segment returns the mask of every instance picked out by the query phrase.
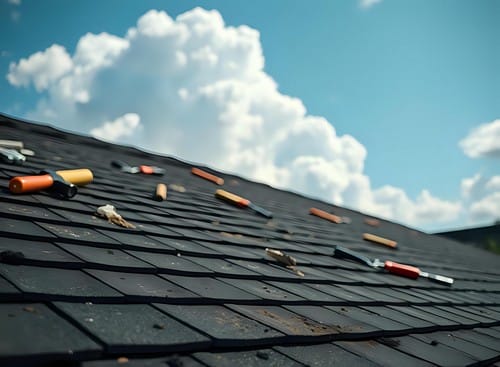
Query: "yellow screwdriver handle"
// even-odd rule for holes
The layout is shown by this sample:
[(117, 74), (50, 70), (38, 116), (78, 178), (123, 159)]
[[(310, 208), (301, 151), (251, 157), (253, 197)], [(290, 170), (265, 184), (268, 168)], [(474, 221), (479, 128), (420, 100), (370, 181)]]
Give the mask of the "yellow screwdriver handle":
[(66, 181), (78, 186), (83, 186), (88, 184), (92, 182), (93, 178), (92, 170), (87, 169), (76, 169), (72, 170), (65, 170), (55, 171), (60, 176)]
[(235, 205), (246, 207), (249, 205), (250, 201), (221, 189), (217, 189), (219, 190), (216, 190), (215, 195), (216, 197), (227, 201)]

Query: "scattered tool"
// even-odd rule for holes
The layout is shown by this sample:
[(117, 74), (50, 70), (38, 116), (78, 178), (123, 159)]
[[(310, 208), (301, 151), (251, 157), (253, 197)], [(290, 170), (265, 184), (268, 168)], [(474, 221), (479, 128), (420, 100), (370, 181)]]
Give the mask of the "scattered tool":
[(20, 176), (12, 178), (9, 183), (9, 187), (10, 191), (16, 194), (39, 191), (49, 189), (56, 194), (65, 198), (70, 198), (76, 195), (77, 191), (77, 186), (83, 186), (92, 182), (93, 178), (92, 172), (88, 169), (76, 169), (74, 170), (62, 170), (58, 171), (48, 170), (44, 170), (40, 171), (39, 175), (27, 176)]
[(376, 227), (380, 226), (380, 221), (374, 218), (365, 218), (364, 221), (364, 223), (373, 227)]
[(368, 233), (363, 233), (363, 239), (374, 243), (380, 244), (396, 249), (397, 247), (397, 242), (392, 240)]
[(117, 160), (113, 160), (111, 163), (112, 166), (118, 168), (123, 172), (134, 174), (139, 173), (151, 175), (160, 175), (160, 176), (165, 174), (165, 170), (161, 168), (154, 166), (143, 165), (137, 166), (132, 166), (122, 161)]
[(24, 155), (13, 149), (6, 148), (0, 147), (0, 159), (5, 162), (12, 164), (22, 164), (26, 161), (26, 157)]
[(111, 205), (108, 204), (97, 208), (97, 214), (105, 218), (110, 222), (125, 228), (135, 228), (135, 225), (132, 224), (126, 221), (122, 216), (117, 213), (115, 207)]
[(348, 224), (351, 223), (351, 219), (347, 217), (341, 217), (316, 208), (310, 208), (310, 214), (314, 215), (338, 224), (344, 223)]
[(303, 272), (296, 268), (296, 263), (297, 265), (296, 259), (289, 255), (284, 254), (283, 252), (278, 250), (266, 248), (265, 250), (267, 255), (273, 258), (282, 264), (286, 267), (294, 271), (297, 275), (301, 276), (305, 276)]
[(0, 140), (0, 147), (15, 150), (25, 156), (34, 156), (35, 154), (32, 150), (24, 148), (24, 144), (22, 141), (10, 140)]
[(352, 260), (365, 265), (375, 268), (383, 268), (390, 273), (413, 279), (417, 279), (419, 276), (448, 285), (452, 285), (454, 281), (452, 278), (444, 276), (421, 271), (420, 268), (391, 261), (386, 261), (384, 262), (377, 259), (372, 260), (366, 256), (359, 253), (338, 245), (334, 245), (334, 252), (333, 256), (339, 258)]
[(174, 191), (183, 193), (187, 191), (186, 190), (184, 186), (176, 184), (169, 184), (169, 188)]
[(167, 187), (165, 184), (161, 183), (157, 184), (155, 192), (153, 196), (153, 199), (158, 201), (162, 201), (166, 200), (167, 196)]
[(221, 189), (220, 189), (215, 192), (216, 197), (238, 206), (243, 207), (247, 207), (253, 210), (259, 214), (267, 218), (273, 218), (273, 213), (255, 204), (248, 200), (226, 191)]
[(193, 167), (191, 171), (192, 173), (193, 174), (210, 181), (217, 184), (218, 185), (223, 185), (224, 183), (224, 179), (221, 178), (202, 170), (197, 168)]

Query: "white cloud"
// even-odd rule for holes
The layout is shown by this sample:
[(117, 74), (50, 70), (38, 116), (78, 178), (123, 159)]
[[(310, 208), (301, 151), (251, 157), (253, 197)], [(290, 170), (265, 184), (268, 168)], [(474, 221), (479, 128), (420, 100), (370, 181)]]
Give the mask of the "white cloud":
[(119, 117), (113, 121), (107, 121), (102, 124), (102, 126), (95, 128), (90, 131), (91, 135), (98, 138), (109, 141), (117, 141), (117, 140), (132, 136), (135, 132), (141, 128), (140, 121), (140, 116), (135, 113), (128, 113), (120, 117)]
[(27, 59), (21, 59), (17, 64), (12, 62), (9, 66), (9, 71), (7, 78), (10, 83), (15, 86), (27, 86), (32, 82), (38, 92), (46, 89), (72, 69), (73, 65), (71, 58), (66, 51), (64, 47), (55, 44), (42, 52), (38, 52), (32, 55)]
[(173, 19), (164, 12), (152, 10), (138, 19), (136, 26), (129, 29), (123, 38), (104, 33), (83, 35), (77, 45), (75, 54), (71, 56), (60, 46), (56, 45), (11, 65), (7, 78), (12, 85), (27, 87), (33, 84), (42, 96), (29, 118), (55, 121), (68, 129), (84, 131), (108, 140), (128, 142), (189, 160), (207, 163), (220, 169), (233, 172), (280, 187), (287, 188), (414, 225), (453, 220), (460, 210), (460, 204), (438, 199), (425, 190), (413, 201), (403, 190), (388, 186), (372, 191), (369, 178), (364, 174), (365, 147), (350, 135), (337, 135), (333, 126), (324, 118), (308, 115), (302, 101), (280, 93), (276, 83), (264, 70), (264, 60), (258, 31), (245, 26), (227, 27), (219, 13), (196, 8)]
[(479, 174), (477, 174), (470, 178), (463, 179), (461, 185), (464, 202), (467, 207), (468, 218), (469, 224), (474, 225), (491, 223), (500, 218), (500, 175), (494, 176), (489, 178), (483, 177)]
[(372, 7), (377, 4), (381, 2), (383, 0), (360, 0), (359, 2), (359, 6), (364, 9), (367, 9)]
[(466, 155), (472, 158), (485, 157), (500, 157), (500, 118), (489, 123), (483, 124), (472, 130), (467, 137), (460, 141), (459, 145), (463, 150)]
[(8, 0), (8, 3), (12, 5), (18, 6), (21, 5), (21, 0)]

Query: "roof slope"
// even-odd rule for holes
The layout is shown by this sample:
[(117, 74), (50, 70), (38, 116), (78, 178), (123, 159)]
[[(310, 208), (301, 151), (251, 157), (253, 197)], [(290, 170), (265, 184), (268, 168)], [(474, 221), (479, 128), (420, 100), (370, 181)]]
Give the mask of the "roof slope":
[[(340, 365), (365, 366), (452, 366), (494, 363), (500, 359), (500, 276), (499, 257), (475, 248), (382, 220), (377, 228), (367, 225), (363, 214), (236, 177), (217, 173), (225, 179), (225, 189), (244, 196), (274, 213), (272, 221), (257, 215), (250, 210), (234, 207), (213, 197), (218, 186), (190, 174), (190, 165), (173, 159), (107, 143), (0, 115), (0, 139), (20, 139), (37, 154), (20, 167), (0, 162), (0, 365), (38, 365), (78, 361), (84, 366), (138, 365), (143, 366), (327, 366)], [(49, 169), (66, 169), (90, 167), (96, 179), (70, 200), (62, 200), (43, 192), (16, 196), (7, 190), (9, 178)], [(334, 243), (374, 258), (388, 259), (418, 266), (427, 271), (456, 278), (451, 288), (422, 278), (413, 280), (378, 271), (360, 264), (332, 257)], [(111, 159), (120, 159), (132, 165), (149, 164), (167, 169), (164, 177), (123, 173), (110, 166)], [(125, 229), (94, 215), (98, 206), (112, 203), (120, 214), (137, 228)], [(296, 258), (303, 277), (266, 256), (265, 247), (281, 250)], [(351, 224), (335, 224), (307, 214), (311, 206), (351, 218)], [(169, 189), (167, 201), (159, 202), (150, 199), (158, 182), (181, 185), (186, 191)], [(361, 236), (365, 231), (398, 241), (397, 250), (363, 241)]]

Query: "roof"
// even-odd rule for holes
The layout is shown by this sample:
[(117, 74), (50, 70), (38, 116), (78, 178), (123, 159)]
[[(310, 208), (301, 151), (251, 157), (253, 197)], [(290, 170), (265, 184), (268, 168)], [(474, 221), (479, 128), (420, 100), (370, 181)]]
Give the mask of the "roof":
[(473, 228), (469, 228), (449, 231), (436, 233), (436, 235), (447, 237), (461, 242), (473, 244), (480, 246), (494, 252), (500, 253), (500, 223), (496, 223), (492, 225)]
[[(0, 365), (38, 365), (75, 362), (85, 366), (137, 365), (144, 366), (321, 366), (345, 365), (360, 366), (452, 366), (494, 363), (500, 359), (500, 278), (499, 257), (479, 249), (384, 220), (367, 222), (364, 214), (202, 167), (225, 180), (223, 189), (241, 195), (275, 214), (270, 220), (248, 209), (235, 207), (213, 196), (218, 185), (191, 174), (192, 165), (179, 160), (105, 142), (0, 115), (0, 139), (23, 140), (25, 148), (35, 151), (22, 166), (0, 162)], [(11, 177), (29, 175), (44, 169), (60, 170), (87, 167), (94, 173), (93, 183), (78, 189), (78, 194), (67, 201), (45, 191), (16, 195), (6, 189)], [(456, 279), (451, 287), (424, 278), (410, 279), (332, 256), (336, 244), (370, 257), (397, 261)], [(115, 158), (133, 165), (148, 164), (166, 169), (165, 176), (123, 173), (109, 164)], [(97, 208), (108, 203), (115, 206), (119, 214), (136, 228), (123, 228), (96, 215)], [(303, 276), (266, 255), (265, 248), (277, 249), (295, 258)], [(350, 223), (337, 224), (309, 214), (311, 206), (350, 219)], [(365, 231), (398, 242), (396, 249), (362, 240)], [(167, 201), (151, 200), (154, 189), (161, 181), (169, 185)]]

